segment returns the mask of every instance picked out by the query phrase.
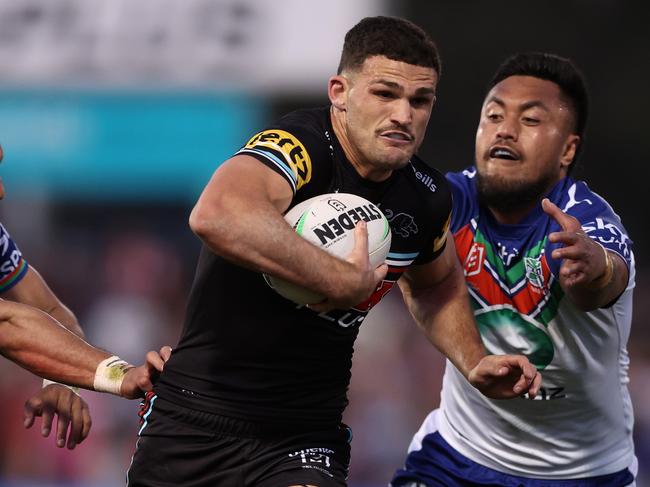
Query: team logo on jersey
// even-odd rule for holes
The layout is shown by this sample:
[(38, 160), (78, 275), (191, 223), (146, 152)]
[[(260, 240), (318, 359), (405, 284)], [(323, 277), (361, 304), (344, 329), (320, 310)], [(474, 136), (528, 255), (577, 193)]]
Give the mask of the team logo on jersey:
[(477, 275), (481, 272), (484, 259), (485, 251), (485, 247), (482, 243), (474, 242), (466, 258), (464, 265), (465, 275), (468, 277)]
[(544, 289), (544, 278), (542, 268), (541, 257), (524, 257), (525, 272), (526, 278), (533, 287), (540, 289)]
[(302, 186), (310, 181), (312, 172), (312, 163), (309, 155), (304, 145), (294, 136), (288, 132), (276, 129), (272, 129), (263, 131), (252, 137), (244, 147), (246, 149), (255, 149), (270, 153), (283, 159), (286, 164), (296, 177), (296, 190)]
[(394, 214), (392, 210), (388, 209), (383, 209), (384, 213), (388, 221), (393, 232), (405, 238), (412, 234), (414, 235), (418, 233), (418, 227), (413, 216), (403, 213)]

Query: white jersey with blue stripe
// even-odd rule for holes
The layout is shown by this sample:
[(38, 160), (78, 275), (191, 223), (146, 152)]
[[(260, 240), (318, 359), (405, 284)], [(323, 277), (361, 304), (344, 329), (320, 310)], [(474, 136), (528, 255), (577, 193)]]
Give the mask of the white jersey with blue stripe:
[(477, 202), (474, 169), (448, 175), (454, 198), (454, 212), (451, 226), (460, 260), (464, 268), (478, 325), (484, 344), (490, 353), (525, 354), (543, 375), (542, 387), (537, 399), (491, 400), (480, 394), (449, 362), (446, 367), (438, 422), (441, 435), (454, 449), (477, 463), (508, 474), (544, 479), (568, 479), (593, 477), (619, 471), (631, 466), (635, 460), (632, 437), (633, 411), (627, 386), (629, 360), (626, 346), (630, 333), (635, 269), (630, 240), (618, 217), (607, 202), (581, 182), (566, 178), (559, 182), (547, 196), (562, 209), (579, 220), (587, 235), (623, 258), (629, 269), (629, 283), (620, 297), (607, 307), (588, 312), (578, 310), (563, 292), (557, 277), (561, 263), (549, 255), (556, 246), (548, 241), (549, 233), (559, 230), (559, 225), (538, 207), (518, 225), (500, 225)]

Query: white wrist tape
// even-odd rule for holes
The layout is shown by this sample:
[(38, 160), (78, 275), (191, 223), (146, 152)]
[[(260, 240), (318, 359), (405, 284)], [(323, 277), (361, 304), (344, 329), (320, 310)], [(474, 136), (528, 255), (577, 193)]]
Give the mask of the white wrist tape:
[(97, 367), (94, 380), (93, 387), (95, 391), (113, 393), (111, 394), (120, 395), (120, 389), (126, 372), (134, 367), (117, 356), (112, 356), (100, 362)]
[(47, 379), (43, 379), (43, 383), (42, 388), (44, 388), (50, 385), (60, 385), (64, 387), (68, 388), (73, 392), (78, 395), (79, 393), (79, 387), (72, 386), (53, 381)]

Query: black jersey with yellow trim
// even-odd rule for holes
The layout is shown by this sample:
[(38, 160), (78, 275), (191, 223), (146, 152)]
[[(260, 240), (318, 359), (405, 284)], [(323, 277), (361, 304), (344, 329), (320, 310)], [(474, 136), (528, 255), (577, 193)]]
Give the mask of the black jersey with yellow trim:
[(339, 423), (346, 405), (354, 342), (360, 326), (368, 313), (390, 290), (405, 270), (411, 266), (430, 262), (440, 254), (445, 245), (451, 210), (451, 191), (443, 175), (428, 166), (416, 156), (404, 167), (395, 171), (386, 181), (374, 182), (362, 178), (347, 159), (333, 132), (328, 107), (293, 112), (251, 138), (238, 153), (251, 155), (283, 176), (295, 192), (291, 206), (317, 195), (334, 192), (354, 193), (371, 201), (383, 211), (391, 225), (392, 241), (387, 260), (389, 273), (369, 299), (350, 309), (318, 313), (282, 298), (269, 287), (261, 274), (243, 268), (216, 255), (204, 246), (201, 252), (181, 338), (156, 387), (157, 394), (187, 407), (264, 424), (300, 429), (330, 427)]

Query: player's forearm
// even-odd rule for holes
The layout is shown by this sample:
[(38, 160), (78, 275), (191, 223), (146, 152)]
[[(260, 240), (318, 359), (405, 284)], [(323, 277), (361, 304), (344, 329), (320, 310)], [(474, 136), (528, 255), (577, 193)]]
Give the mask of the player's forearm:
[(607, 251), (610, 260), (609, 269), (606, 269), (605, 273), (588, 282), (581, 283), (573, 286), (563, 286), (563, 289), (575, 306), (582, 311), (591, 311), (607, 305), (613, 302), (626, 288), (628, 281), (628, 270), (622, 258), (615, 253)]
[(82, 338), (86, 337), (74, 313), (65, 305), (59, 302), (54, 308), (46, 311), (62, 325), (76, 335)]
[(330, 297), (338, 297), (341, 289), (347, 289), (356, 285), (359, 278), (353, 266), (330, 255), (298, 236), (292, 228), (286, 223), (278, 210), (269, 202), (259, 199), (254, 202), (250, 195), (231, 195), (219, 201), (212, 200), (210, 209), (198, 204), (190, 216), (190, 227), (213, 252), (246, 268), (276, 276), (313, 290)]
[(418, 324), (424, 331), (429, 340), (450, 360), (466, 378), (470, 371), (486, 354), (485, 349), (481, 341), (470, 305), (462, 271), (456, 271), (434, 286), (425, 289), (415, 290), (407, 286), (401, 287), (407, 307)]
[(32, 307), (6, 301), (1, 301), (0, 306), (0, 353), (36, 375), (52, 380), (92, 390), (97, 366), (100, 362), (111, 355), (90, 345), (58, 323), (48, 315)]

